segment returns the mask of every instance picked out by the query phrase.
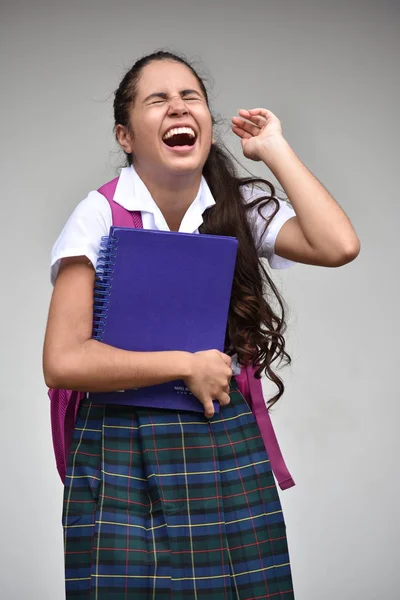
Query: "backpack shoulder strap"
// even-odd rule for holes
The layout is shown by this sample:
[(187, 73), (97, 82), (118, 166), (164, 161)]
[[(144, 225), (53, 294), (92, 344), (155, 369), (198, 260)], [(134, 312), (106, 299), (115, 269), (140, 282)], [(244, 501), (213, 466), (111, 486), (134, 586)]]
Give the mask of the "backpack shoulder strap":
[[(71, 443), (74, 425), (76, 421), (77, 414), (80, 403), (85, 394), (82, 392), (77, 392), (69, 390), (49, 389), (48, 394), (50, 399), (51, 421), (53, 445), (57, 468), (61, 479), (64, 483), (65, 479), (68, 457)], [(143, 228), (141, 216), (140, 212), (129, 211), (117, 203), (113, 199), (119, 179), (118, 177), (100, 187), (98, 191), (103, 194), (108, 201), (110, 205), (112, 213), (112, 223), (114, 226), (135, 228)]]
[(113, 226), (120, 227), (138, 228), (142, 229), (143, 227), (140, 211), (129, 211), (113, 200), (119, 179), (119, 176), (103, 185), (98, 190), (107, 200), (109, 202), (112, 213), (112, 222)]
[(258, 424), (264, 442), (267, 448), (272, 469), (282, 490), (295, 486), (295, 483), (286, 465), (277, 439), (274, 430), (268, 409), (263, 396), (261, 380), (254, 377), (255, 369), (250, 366), (247, 369), (247, 374), (250, 394), (252, 399), (253, 407), (253, 413)]
[(241, 392), (249, 404), (258, 425), (270, 462), (271, 467), (281, 489), (284, 490), (294, 486), (295, 483), (285, 463), (273, 426), (268, 409), (265, 403), (262, 387), (261, 380), (254, 377), (255, 367), (250, 365), (246, 368), (242, 368), (241, 374), (236, 377)]

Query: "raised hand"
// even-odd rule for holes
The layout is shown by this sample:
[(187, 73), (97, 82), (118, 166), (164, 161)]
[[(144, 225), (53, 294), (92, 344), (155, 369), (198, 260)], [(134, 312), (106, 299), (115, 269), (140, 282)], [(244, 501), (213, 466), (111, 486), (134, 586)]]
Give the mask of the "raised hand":
[(277, 138), (282, 138), (282, 128), (280, 120), (269, 110), (262, 108), (249, 109), (251, 110), (239, 109), (239, 116), (232, 117), (232, 131), (241, 138), (241, 142), (243, 153), (245, 157), (255, 161), (263, 160), (262, 156), (276, 141)]

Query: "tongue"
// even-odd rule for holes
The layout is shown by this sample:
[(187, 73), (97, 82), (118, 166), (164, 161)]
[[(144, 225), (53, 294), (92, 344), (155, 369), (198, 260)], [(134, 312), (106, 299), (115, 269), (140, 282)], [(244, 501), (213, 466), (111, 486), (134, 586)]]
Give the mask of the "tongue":
[(195, 140), (190, 136), (186, 134), (176, 134), (178, 135), (174, 135), (170, 138), (164, 141), (165, 144), (171, 147), (180, 146), (191, 146), (193, 145)]

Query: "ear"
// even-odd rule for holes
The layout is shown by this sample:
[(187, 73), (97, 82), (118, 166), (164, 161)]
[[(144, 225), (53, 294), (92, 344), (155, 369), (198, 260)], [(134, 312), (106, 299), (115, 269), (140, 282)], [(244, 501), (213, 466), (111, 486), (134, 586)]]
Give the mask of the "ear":
[(119, 124), (116, 127), (116, 136), (121, 147), (126, 154), (133, 154), (133, 141), (130, 133), (129, 132), (127, 127)]

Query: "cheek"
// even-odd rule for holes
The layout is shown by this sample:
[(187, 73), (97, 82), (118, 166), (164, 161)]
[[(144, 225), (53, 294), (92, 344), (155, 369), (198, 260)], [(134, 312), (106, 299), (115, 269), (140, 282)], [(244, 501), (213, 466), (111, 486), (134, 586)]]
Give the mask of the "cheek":
[(145, 124), (141, 124), (140, 126), (136, 126), (133, 137), (133, 141), (136, 146), (145, 149), (150, 149), (155, 147), (156, 138), (158, 138), (159, 132), (158, 128), (153, 126), (149, 123)]
[(210, 115), (203, 115), (203, 117), (201, 120), (201, 125), (202, 129), (203, 137), (211, 140), (213, 136), (213, 129), (212, 120)]
[(210, 140), (213, 138), (213, 134), (214, 132), (212, 120), (211, 115), (209, 115), (208, 120), (208, 128)]
[(210, 146), (214, 141), (214, 134), (212, 124), (210, 124), (210, 125), (207, 136), (207, 141)]

